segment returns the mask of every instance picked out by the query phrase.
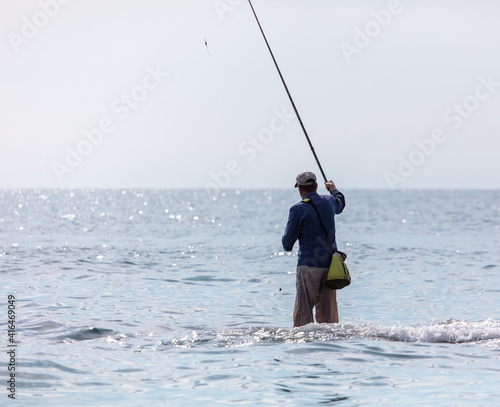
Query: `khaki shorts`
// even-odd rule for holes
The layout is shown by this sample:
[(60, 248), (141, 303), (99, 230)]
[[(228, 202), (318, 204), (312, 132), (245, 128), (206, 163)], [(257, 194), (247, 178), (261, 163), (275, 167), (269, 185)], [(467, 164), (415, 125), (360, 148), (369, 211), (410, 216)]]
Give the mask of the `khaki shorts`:
[(339, 318), (336, 297), (336, 291), (327, 287), (324, 283), (328, 268), (321, 268), (305, 266), (297, 266), (296, 289), (297, 291), (293, 319), (294, 327), (302, 326), (314, 322), (313, 312), (313, 308), (316, 307), (316, 323), (339, 323)]

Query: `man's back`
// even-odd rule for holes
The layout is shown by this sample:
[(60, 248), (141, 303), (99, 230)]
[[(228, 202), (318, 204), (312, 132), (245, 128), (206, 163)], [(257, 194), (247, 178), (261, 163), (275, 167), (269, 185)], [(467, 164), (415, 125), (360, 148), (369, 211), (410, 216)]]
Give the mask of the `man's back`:
[(292, 206), (290, 210), (288, 221), (282, 241), (285, 250), (291, 251), (296, 241), (299, 240), (299, 246), (298, 265), (304, 265), (312, 267), (328, 267), (331, 259), (331, 255), (337, 248), (335, 237), (335, 226), (334, 215), (342, 212), (345, 206), (345, 199), (342, 193), (334, 188), (331, 195), (320, 195), (316, 192), (310, 192), (303, 199), (310, 199), (316, 208), (323, 224), (328, 233), (331, 240), (332, 244), (329, 248), (326, 242), (327, 238), (324, 232), (317, 214), (312, 205), (302, 201)]

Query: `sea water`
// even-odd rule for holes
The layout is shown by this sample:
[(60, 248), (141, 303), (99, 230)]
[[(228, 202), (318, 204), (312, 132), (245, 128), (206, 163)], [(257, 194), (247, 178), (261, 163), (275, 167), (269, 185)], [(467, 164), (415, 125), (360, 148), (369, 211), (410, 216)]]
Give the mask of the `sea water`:
[[(201, 190), (0, 190), (0, 308), (3, 316), (0, 405), (38, 406), (217, 406), (224, 405), (267, 406), (500, 406), (500, 191), (345, 191), (347, 205), (344, 213), (336, 217), (338, 248), (346, 253), (353, 284), (338, 292), (340, 323), (292, 328), (297, 252), (285, 253), (280, 245), (290, 206), (300, 200), (296, 190), (254, 190), (210, 192)], [(15, 401), (9, 398), (8, 343), (8, 295), (15, 297)]]

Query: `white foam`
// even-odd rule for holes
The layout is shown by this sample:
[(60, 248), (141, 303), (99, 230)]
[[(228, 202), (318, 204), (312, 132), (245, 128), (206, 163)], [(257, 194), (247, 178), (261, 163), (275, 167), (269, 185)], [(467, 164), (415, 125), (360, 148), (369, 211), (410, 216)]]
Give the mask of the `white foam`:
[[(376, 324), (363, 324), (349, 323), (334, 325), (328, 325), (328, 329), (336, 337), (375, 339), (395, 341), (408, 342), (439, 343), (458, 343), (477, 342), (489, 340), (500, 340), (500, 321), (493, 319), (477, 322), (471, 322), (451, 319), (447, 321), (425, 325), (412, 326), (397, 324), (399, 325), (387, 326)], [(318, 329), (326, 333), (324, 328), (320, 325), (314, 324), (307, 325), (299, 330), (311, 332)]]
[(276, 342), (301, 343), (320, 341), (331, 341), (342, 339), (358, 339), (403, 342), (442, 343), (456, 344), (465, 343), (475, 343), (495, 347), (500, 345), (500, 321), (493, 319), (477, 322), (471, 322), (452, 319), (448, 321), (414, 326), (401, 324), (389, 326), (377, 324), (360, 324), (354, 323), (332, 324), (310, 324), (303, 327), (290, 329), (270, 327), (255, 327), (244, 329), (233, 329), (222, 332), (202, 332), (203, 342), (197, 335), (176, 340), (171, 343), (175, 346), (196, 346), (215, 342), (218, 347), (250, 346), (257, 343)]

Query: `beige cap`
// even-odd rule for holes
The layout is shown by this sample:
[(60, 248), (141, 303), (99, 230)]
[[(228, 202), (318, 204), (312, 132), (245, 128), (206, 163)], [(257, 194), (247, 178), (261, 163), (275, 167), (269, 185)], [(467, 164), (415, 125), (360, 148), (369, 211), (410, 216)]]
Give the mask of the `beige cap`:
[(316, 183), (316, 177), (314, 173), (310, 172), (301, 172), (296, 178), (296, 182), (295, 187), (302, 186), (315, 185)]

